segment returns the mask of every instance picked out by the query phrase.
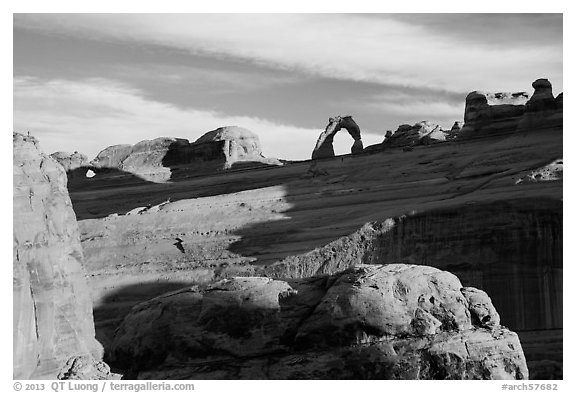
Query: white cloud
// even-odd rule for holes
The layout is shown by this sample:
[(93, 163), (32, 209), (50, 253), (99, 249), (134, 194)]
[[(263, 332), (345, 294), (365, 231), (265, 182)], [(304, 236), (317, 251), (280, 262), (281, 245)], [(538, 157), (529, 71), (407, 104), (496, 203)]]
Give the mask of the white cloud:
[(191, 52), (229, 56), (278, 68), (293, 69), (311, 74), (353, 80), (441, 88), (459, 92), (480, 89), (499, 91), (529, 89), (529, 83), (539, 77), (548, 77), (555, 84), (562, 85), (562, 42), (555, 45), (517, 46), (490, 45), (490, 40), (498, 40), (506, 31), (491, 32), (485, 43), (459, 41), (454, 35), (448, 37), (402, 21), (335, 14), (88, 14), (16, 15), (15, 26), (68, 33), (89, 38), (111, 39), (144, 44), (157, 44)]
[[(36, 78), (28, 77), (14, 79), (14, 131), (25, 133), (29, 131), (38, 138), (44, 151), (48, 153), (60, 150), (67, 151), (80, 151), (92, 158), (101, 150), (110, 145), (126, 143), (133, 144), (139, 141), (164, 136), (182, 137), (192, 141), (209, 131), (222, 126), (235, 125), (247, 128), (259, 135), (265, 156), (289, 159), (309, 159), (321, 129), (307, 129), (273, 122), (253, 117), (231, 116), (215, 112), (180, 108), (173, 105), (144, 98), (139, 90), (105, 79), (92, 79), (83, 81), (55, 80), (43, 81)], [(365, 144), (381, 142), (382, 137), (364, 131)], [(348, 152), (338, 147), (338, 154)]]

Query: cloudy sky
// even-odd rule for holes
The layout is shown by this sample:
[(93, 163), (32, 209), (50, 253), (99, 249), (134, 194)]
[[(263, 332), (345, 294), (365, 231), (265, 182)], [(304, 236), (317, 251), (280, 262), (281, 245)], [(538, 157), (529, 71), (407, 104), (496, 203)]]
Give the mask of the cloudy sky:
[[(290, 159), (308, 159), (317, 138), (330, 116), (352, 114), (362, 130), (365, 145), (381, 142), (387, 129), (395, 130), (399, 124), (430, 120), (449, 128), (455, 120), (463, 120), (464, 98), (471, 90), (532, 92), (531, 81), (544, 76), (552, 82), (555, 94), (562, 92), (562, 14), (75, 14), (14, 14), (14, 131), (31, 133), (39, 138), (45, 152), (79, 150), (92, 158), (106, 146), (165, 136), (183, 137), (193, 141), (206, 132), (225, 125), (243, 126), (257, 133), (263, 143), (264, 155)], [(342, 131), (335, 139), (337, 153), (349, 152), (352, 140)]]

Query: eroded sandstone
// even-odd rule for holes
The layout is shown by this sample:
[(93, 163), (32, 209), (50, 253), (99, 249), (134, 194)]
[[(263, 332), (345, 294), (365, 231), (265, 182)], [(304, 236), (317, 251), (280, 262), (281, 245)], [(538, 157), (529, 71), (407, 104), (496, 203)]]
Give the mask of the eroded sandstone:
[(510, 132), (543, 129), (556, 127), (562, 125), (562, 93), (555, 99), (552, 93), (552, 87), (548, 79), (538, 79), (531, 84), (534, 89), (532, 96), (525, 92), (509, 93), (489, 93), (478, 91), (471, 92), (466, 98), (466, 104), (464, 118), (464, 125), (459, 135), (459, 139), (466, 139), (499, 135), (505, 135)]
[[(78, 227), (66, 186), (66, 175), (63, 167), (41, 151), (35, 138), (13, 133), (13, 231), (14, 235), (13, 252), (13, 358), (14, 364), (13, 373), (14, 379), (56, 379), (65, 375), (70, 360), (82, 356), (86, 365), (97, 366), (102, 358), (102, 348), (95, 338), (90, 292), (86, 282)], [(95, 378), (96, 374), (84, 373), (82, 378)]]
[(383, 147), (400, 147), (413, 146), (423, 144), (429, 144), (441, 142), (452, 139), (452, 133), (447, 130), (442, 129), (439, 125), (426, 121), (421, 121), (411, 126), (407, 124), (401, 125), (398, 128), (394, 133), (387, 134), (382, 146)]
[(100, 152), (90, 164), (95, 170), (105, 173), (112, 171), (112, 174), (118, 176), (117, 172), (133, 174), (147, 181), (160, 182), (184, 176), (192, 176), (201, 173), (211, 173), (239, 166), (270, 165), (283, 165), (276, 159), (263, 157), (258, 136), (249, 130), (234, 126), (229, 126), (210, 131), (191, 143), (187, 139), (168, 137), (162, 137), (151, 140), (145, 140), (133, 145), (117, 145), (109, 147)]
[(336, 116), (330, 118), (325, 130), (320, 134), (315, 147), (312, 153), (312, 159), (335, 157), (333, 146), (333, 140), (337, 132), (343, 128), (347, 130), (350, 135), (354, 140), (351, 150), (351, 154), (357, 154), (363, 152), (363, 144), (361, 138), (360, 128), (352, 118), (352, 116)]
[(289, 282), (262, 277), (234, 278), (200, 288), (196, 286), (163, 295), (135, 307), (119, 328), (112, 347), (112, 359), (118, 366), (126, 368), (134, 378), (172, 379), (464, 379), (527, 379), (528, 373), (521, 345), (516, 334), (499, 325), (495, 317), (489, 326), (470, 316), (477, 315), (478, 304), (486, 305), (485, 296), (479, 301), (466, 295), (481, 292), (471, 288), (463, 288), (455, 275), (430, 267), (394, 264), (390, 265), (361, 265), (335, 275)]

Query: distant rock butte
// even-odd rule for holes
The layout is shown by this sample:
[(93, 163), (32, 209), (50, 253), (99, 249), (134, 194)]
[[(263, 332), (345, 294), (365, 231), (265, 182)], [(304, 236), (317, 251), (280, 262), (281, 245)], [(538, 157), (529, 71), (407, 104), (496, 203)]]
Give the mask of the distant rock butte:
[(388, 265), (360, 265), (335, 275), (298, 280), (289, 282), (262, 277), (241, 277), (220, 281), (203, 288), (191, 287), (163, 295), (135, 306), (117, 331), (111, 353), (114, 363), (132, 369), (134, 378), (149, 379), (528, 379), (528, 372), (522, 348), (517, 335), (499, 324), (499, 316), (485, 292), (472, 288), (464, 288), (454, 274), (425, 266), (392, 264)]
[(148, 180), (158, 180), (162, 181), (170, 179), (174, 171), (185, 168), (212, 171), (232, 168), (237, 165), (247, 164), (282, 165), (277, 159), (263, 157), (259, 139), (257, 135), (246, 129), (234, 126), (217, 128), (205, 134), (192, 143), (186, 139), (167, 137), (162, 137), (151, 140), (145, 140), (133, 145), (119, 145), (111, 146), (101, 151), (90, 164), (95, 168), (100, 170), (113, 169), (136, 174)]
[[(89, 288), (86, 281), (78, 227), (66, 186), (66, 174), (63, 167), (50, 157), (42, 153), (35, 138), (13, 133), (13, 233), (14, 237), (13, 250), (13, 378), (18, 379), (38, 379), (75, 378), (98, 379), (113, 377), (102, 361), (102, 346), (96, 341)], [(79, 373), (70, 369), (77, 359), (83, 359), (83, 372)]]
[(354, 140), (351, 150), (351, 154), (357, 154), (363, 151), (363, 144), (361, 138), (360, 128), (352, 118), (352, 116), (337, 116), (329, 118), (329, 123), (324, 131), (320, 135), (312, 154), (312, 159), (327, 158), (335, 156), (333, 145), (333, 141), (335, 134), (343, 128), (347, 130)]
[(512, 132), (554, 127), (562, 124), (562, 93), (555, 99), (552, 93), (552, 87), (548, 79), (539, 79), (533, 82), (534, 93), (530, 98), (527, 92), (509, 93), (488, 93), (477, 91), (471, 92), (466, 98), (465, 115), (464, 119), (465, 123), (459, 135), (459, 139), (466, 139), (511, 133)]

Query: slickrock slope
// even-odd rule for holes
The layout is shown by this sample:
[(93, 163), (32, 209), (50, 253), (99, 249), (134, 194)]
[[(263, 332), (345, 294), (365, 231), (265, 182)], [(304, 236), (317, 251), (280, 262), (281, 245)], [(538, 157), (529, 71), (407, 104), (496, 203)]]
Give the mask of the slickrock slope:
[(108, 176), (119, 177), (124, 173), (136, 175), (146, 181), (161, 182), (187, 175), (198, 175), (198, 173), (210, 173), (240, 165), (250, 166), (261, 165), (282, 165), (277, 159), (265, 158), (262, 154), (258, 136), (250, 131), (240, 127), (231, 126), (219, 128), (213, 131), (208, 132), (192, 143), (185, 139), (165, 137), (142, 141), (134, 145), (117, 145), (109, 147), (100, 152), (90, 164), (102, 175), (93, 180), (84, 183), (99, 182), (102, 177)]
[(485, 138), (459, 139), (453, 142), (414, 146), (410, 151), (395, 149), (247, 170), (235, 170), (194, 177), (183, 177), (169, 183), (130, 182), (121, 177), (117, 183), (97, 182), (72, 189), (71, 196), (77, 213), (93, 297), (98, 338), (108, 349), (115, 330), (134, 304), (171, 290), (238, 276), (269, 275), (279, 279), (325, 273), (332, 274), (359, 263), (396, 263), (427, 264), (458, 274), (464, 285), (487, 290), (501, 315), (503, 325), (519, 332), (532, 375), (548, 378), (562, 378), (562, 203), (563, 181), (557, 168), (563, 153), (561, 122), (519, 130), (515, 127)]
[(203, 289), (193, 287), (163, 295), (135, 307), (120, 327), (112, 347), (112, 357), (116, 363), (131, 369), (132, 377), (151, 379), (418, 379), (527, 379), (528, 371), (518, 336), (500, 325), (499, 316), (486, 293), (473, 288), (463, 288), (456, 276), (430, 267), (394, 264), (385, 266), (362, 265), (333, 276), (290, 282), (259, 277), (235, 278), (218, 282)]
[[(63, 167), (40, 150), (36, 138), (13, 133), (13, 232), (14, 236), (13, 257), (13, 288), (14, 292), (13, 357), (14, 364), (13, 375), (15, 379), (52, 379), (85, 378), (98, 379), (111, 377), (108, 366), (102, 362), (102, 347), (95, 339), (92, 305), (83, 267), (83, 256), (76, 219), (66, 187), (66, 175)], [(81, 361), (84, 365), (80, 370), (77, 366), (73, 371), (71, 366)]]

